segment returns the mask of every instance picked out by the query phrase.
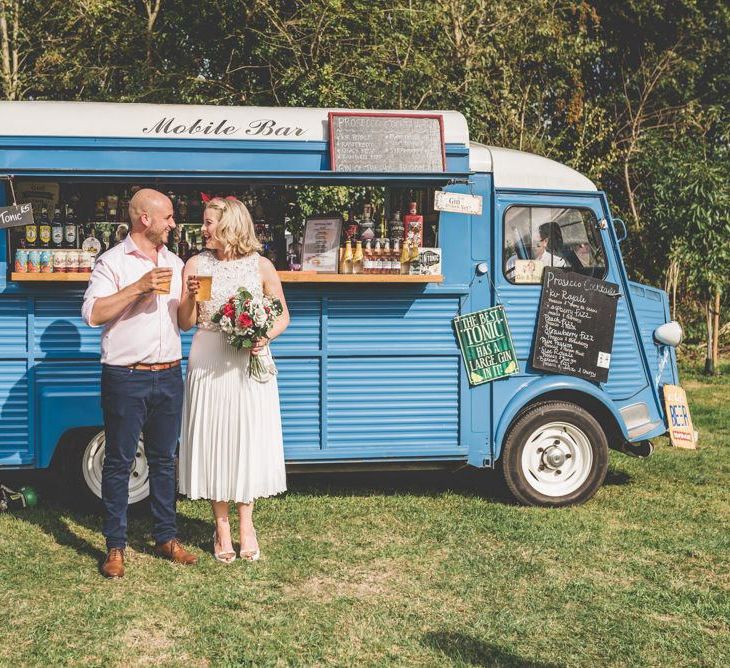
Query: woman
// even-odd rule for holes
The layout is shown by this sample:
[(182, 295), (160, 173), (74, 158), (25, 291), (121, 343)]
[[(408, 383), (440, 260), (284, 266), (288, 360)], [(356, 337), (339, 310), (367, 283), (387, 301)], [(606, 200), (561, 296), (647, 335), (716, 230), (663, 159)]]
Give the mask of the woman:
[[(189, 354), (180, 453), (180, 491), (192, 499), (205, 498), (211, 501), (215, 522), (213, 553), (218, 562), (231, 563), (235, 558), (228, 516), (229, 502), (234, 501), (239, 509), (240, 557), (254, 562), (261, 554), (252, 517), (255, 499), (282, 493), (286, 488), (278, 389), (275, 375), (264, 383), (248, 376), (249, 355), (268, 355), (268, 342), (282, 333), (289, 324), (289, 315), (280, 280), (272, 263), (257, 253), (262, 247), (256, 238), (251, 216), (243, 203), (234, 198), (214, 198), (205, 205), (202, 234), (206, 250), (188, 260), (183, 273), (183, 293), (178, 315), (180, 329), (186, 331), (197, 323), (198, 327)], [(266, 294), (282, 300), (283, 313), (276, 321), (267, 339), (256, 340), (251, 351), (234, 349), (210, 318), (240, 287), (245, 287), (256, 299)], [(195, 297), (200, 288), (197, 275), (212, 275), (212, 295), (210, 301), (196, 302)]]

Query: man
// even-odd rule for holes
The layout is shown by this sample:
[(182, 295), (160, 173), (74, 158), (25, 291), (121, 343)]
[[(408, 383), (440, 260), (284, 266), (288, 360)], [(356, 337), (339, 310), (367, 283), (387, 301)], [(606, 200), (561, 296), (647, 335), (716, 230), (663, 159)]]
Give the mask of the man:
[(105, 426), (106, 446), (102, 477), (102, 495), (105, 512), (103, 530), (108, 551), (100, 572), (106, 577), (117, 578), (124, 576), (124, 553), (127, 535), (128, 484), (140, 436), (144, 437), (145, 452), (148, 461), (151, 503), (157, 554), (178, 563), (194, 564), (198, 559), (184, 549), (176, 536), (176, 490), (175, 457), (180, 428), (184, 387), (181, 372), (181, 343), (177, 320), (177, 313), (182, 291), (182, 260), (167, 250), (165, 243), (175, 226), (172, 203), (166, 195), (151, 189), (141, 189), (132, 197), (129, 207), (131, 231), (123, 241), (98, 258), (84, 298), (82, 316), (90, 327), (104, 326), (101, 341), (101, 395)]

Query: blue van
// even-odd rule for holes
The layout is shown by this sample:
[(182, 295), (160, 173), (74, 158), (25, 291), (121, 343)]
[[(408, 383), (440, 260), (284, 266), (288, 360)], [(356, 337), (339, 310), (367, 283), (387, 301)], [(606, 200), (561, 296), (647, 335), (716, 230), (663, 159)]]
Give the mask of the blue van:
[[(616, 226), (605, 193), (573, 169), (540, 156), (470, 142), (465, 118), (457, 112), (431, 112), (443, 117), (444, 172), (350, 173), (331, 170), (327, 109), (261, 108), (101, 103), (1, 102), (0, 106), (0, 206), (25, 197), (72, 197), (81, 223), (108, 218), (120, 229), (123, 201), (114, 209), (95, 206), (93, 195), (142, 183), (165, 191), (180, 189), (227, 192), (266, 187), (268, 194), (328, 186), (377, 190), (388, 204), (418, 197), (441, 254), (441, 274), (415, 277), (281, 273), (292, 317), (290, 328), (273, 345), (278, 367), (286, 459), (290, 467), (315, 469), (496, 467), (500, 464), (512, 493), (524, 504), (555, 506), (584, 502), (594, 494), (605, 478), (609, 448), (633, 448), (668, 430), (661, 387), (679, 383), (675, 353), (677, 327), (671, 321), (665, 292), (628, 280)], [(58, 467), (79, 496), (99, 497), (104, 440), (99, 394), (99, 330), (86, 327), (79, 314), (87, 276), (77, 272), (26, 273), (14, 266), (21, 228), (0, 229), (0, 469)], [(515, 280), (515, 259), (540, 258), (540, 228), (558, 225), (565, 253), (553, 247), (543, 261), (546, 265), (563, 266), (617, 284), (620, 290), (608, 379), (602, 383), (537, 370), (530, 365), (542, 284)], [(504, 304), (519, 364), (518, 374), (470, 388), (452, 325), (453, 316), (497, 305)], [(432, 210), (435, 190), (480, 196), (483, 204), (480, 215)], [(130, 503), (142, 502), (149, 492), (143, 442), (130, 478)], [(189, 349), (190, 333), (183, 335), (183, 355)]]

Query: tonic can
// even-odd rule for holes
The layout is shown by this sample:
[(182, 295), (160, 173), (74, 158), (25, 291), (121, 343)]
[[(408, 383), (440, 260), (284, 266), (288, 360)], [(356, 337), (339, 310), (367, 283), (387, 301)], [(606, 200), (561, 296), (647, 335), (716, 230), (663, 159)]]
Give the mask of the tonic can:
[(53, 270), (53, 258), (52, 251), (48, 250), (40, 250), (39, 263), (40, 273), (51, 273)]
[(53, 255), (53, 262), (54, 272), (67, 272), (67, 251), (63, 250), (54, 250)]
[(79, 266), (78, 271), (82, 273), (90, 273), (92, 269), (93, 261), (93, 257), (92, 253), (84, 251), (78, 252), (79, 260)]
[(79, 252), (75, 250), (71, 250), (66, 252), (66, 271), (70, 273), (75, 273), (79, 272)]
[(28, 273), (28, 251), (24, 249), (18, 249), (15, 256), (14, 271), (17, 273)]
[(40, 273), (40, 250), (31, 250), (28, 254), (28, 273)]

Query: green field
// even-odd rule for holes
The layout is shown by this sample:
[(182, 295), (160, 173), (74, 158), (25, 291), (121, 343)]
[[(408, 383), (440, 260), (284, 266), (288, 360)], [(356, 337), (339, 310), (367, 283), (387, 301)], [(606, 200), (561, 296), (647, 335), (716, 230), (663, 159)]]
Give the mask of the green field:
[[(672, 449), (660, 438), (655, 456), (642, 462), (613, 452), (606, 484), (586, 506), (554, 510), (514, 506), (495, 476), (471, 470), (455, 474), (347, 474), (291, 477), (288, 495), (260, 502), (257, 517), (262, 561), (222, 566), (209, 557), (211, 524), (205, 502), (179, 503), (181, 537), (202, 558), (197, 568), (178, 567), (155, 558), (150, 552), (149, 523), (144, 517), (132, 520), (127, 578), (107, 582), (96, 572), (103, 548), (99, 518), (71, 512), (53, 501), (42, 479), (33, 478), (46, 496), (37, 509), (0, 514), (0, 665), (319, 665), (636, 666), (730, 666), (728, 487), (730, 467), (730, 364), (712, 381), (686, 371), (683, 378), (702, 445), (697, 452)], [(31, 478), (12, 476), (14, 485)]]

